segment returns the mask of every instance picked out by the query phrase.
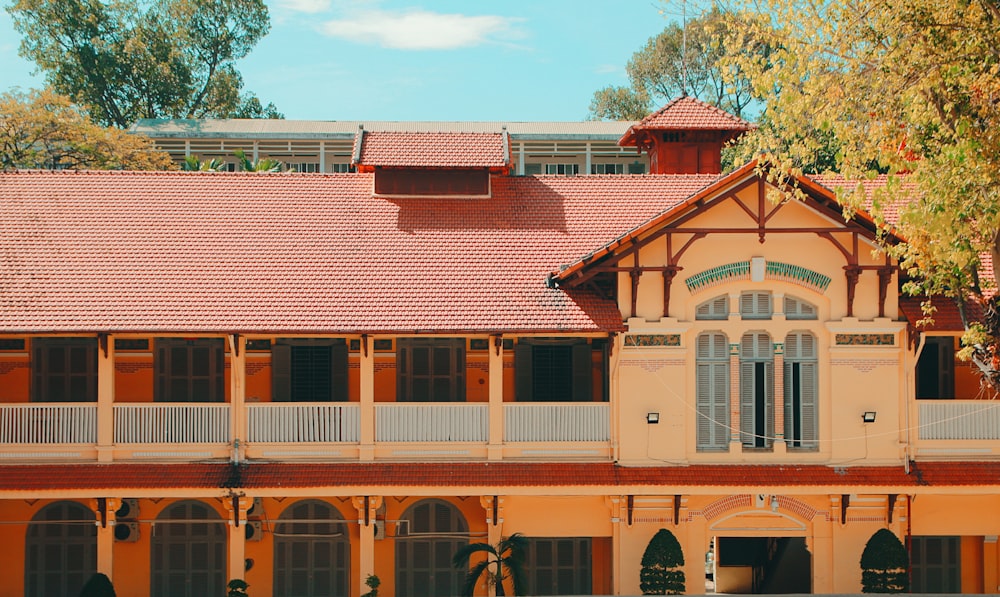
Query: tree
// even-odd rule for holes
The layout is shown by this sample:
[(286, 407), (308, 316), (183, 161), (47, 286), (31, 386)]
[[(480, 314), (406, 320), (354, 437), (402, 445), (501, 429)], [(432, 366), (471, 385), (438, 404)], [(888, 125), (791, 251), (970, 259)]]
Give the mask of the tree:
[[(636, 120), (649, 114), (651, 104), (662, 104), (680, 95), (689, 95), (721, 108), (741, 118), (754, 99), (749, 82), (740, 71), (737, 63), (723, 63), (721, 59), (733, 46), (726, 41), (730, 39), (730, 21), (720, 9), (714, 8), (688, 21), (686, 27), (672, 22), (659, 34), (649, 39), (644, 47), (633, 54), (626, 67), (631, 84), (627, 87), (607, 87), (595, 92), (590, 107), (590, 117), (598, 119)], [(767, 55), (766, 47), (745, 36), (740, 41), (746, 43), (738, 49), (742, 52)]]
[(93, 123), (85, 113), (67, 98), (46, 90), (40, 91), (34, 90), (29, 92), (14, 91), (0, 94), (0, 169), (112, 169), (155, 170), (172, 168), (173, 164), (168, 154), (157, 150), (148, 138), (131, 134), (116, 128), (106, 128)]
[(645, 550), (641, 561), (640, 582), (640, 590), (646, 595), (684, 594), (685, 589), (685, 574), (683, 570), (684, 560), (682, 549), (677, 539), (669, 530), (661, 528), (651, 539)]
[(527, 589), (525, 574), (525, 552), (529, 540), (518, 532), (502, 540), (495, 546), (484, 543), (471, 543), (459, 549), (453, 557), (454, 567), (467, 568), (472, 554), (483, 553), (485, 558), (477, 562), (469, 571), (461, 592), (464, 597), (471, 597), (481, 576), (485, 573), (489, 582), (495, 586), (497, 596), (505, 596), (504, 580), (510, 577), (514, 595), (524, 595)]
[(227, 584), (227, 597), (247, 597), (248, 593), (247, 591), (249, 584), (245, 581), (241, 579), (232, 579)]
[(887, 529), (879, 529), (872, 536), (867, 543), (861, 557), (860, 564), (862, 571), (862, 592), (867, 593), (904, 593), (909, 591), (908, 571), (909, 559), (905, 548), (896, 535)]
[[(737, 11), (757, 6), (770, 21), (731, 19), (735, 39), (762, 39), (774, 50), (766, 64), (752, 56), (731, 55), (729, 60), (749, 76), (756, 94), (764, 98), (769, 126), (758, 129), (743, 142), (746, 157), (765, 152), (768, 176), (775, 181), (790, 181), (817, 152), (816, 133), (836, 139), (835, 167), (846, 179), (863, 180), (879, 172), (888, 175), (888, 183), (866, 196), (861, 187), (840, 193), (848, 212), (861, 206), (870, 210), (886, 232), (903, 241), (884, 245), (910, 280), (903, 289), (915, 295), (946, 297), (957, 302), (966, 330), (960, 355), (976, 364), (985, 386), (1000, 392), (1000, 322), (994, 281), (982, 275), (986, 265), (1000, 263), (1000, 5), (994, 0), (916, 0), (904, 3), (876, 0), (804, 4), (790, 0), (738, 0)], [(930, 316), (934, 311), (927, 300), (924, 311)]]
[(116, 597), (116, 592), (110, 579), (104, 573), (94, 573), (82, 587), (79, 597)]
[(240, 94), (243, 82), (234, 62), (246, 56), (270, 28), (268, 9), (262, 0), (175, 0), (132, 2), (121, 0), (15, 0), (8, 9), (17, 30), (23, 35), (19, 54), (35, 62), (53, 88), (79, 104), (89, 106), (93, 118), (100, 123), (125, 128), (140, 118), (168, 117), (177, 118), (228, 117), (280, 117), (273, 105), (264, 106), (251, 94)]

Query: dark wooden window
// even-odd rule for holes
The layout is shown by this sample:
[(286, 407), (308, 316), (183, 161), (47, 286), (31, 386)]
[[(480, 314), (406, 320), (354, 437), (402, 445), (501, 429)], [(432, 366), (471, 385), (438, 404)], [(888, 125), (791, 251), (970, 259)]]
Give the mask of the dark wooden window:
[(25, 542), (25, 555), (24, 572), (26, 597), (46, 597), (62, 595), (76, 595), (85, 582), (96, 572), (97, 546), (97, 532), (94, 511), (76, 502), (62, 501), (48, 505), (36, 514), (28, 525)]
[(377, 168), (375, 174), (375, 192), (380, 195), (457, 196), (485, 196), (489, 194), (489, 172), (485, 169), (431, 169)]
[(397, 402), (465, 402), (465, 340), (461, 338), (402, 338), (397, 341)]
[(953, 536), (912, 536), (911, 541), (911, 585), (910, 590), (914, 593), (961, 593), (961, 555), (960, 551), (961, 537)]
[(150, 527), (151, 542), (151, 597), (196, 597), (225, 594), (227, 537), (225, 524), (214, 510), (205, 504), (197, 501), (186, 501), (169, 506), (160, 515), (155, 526)]
[(751, 332), (744, 335), (741, 341), (740, 366), (740, 408), (741, 440), (744, 447), (765, 448), (772, 446), (773, 430), (773, 410), (774, 406), (773, 389), (773, 346), (770, 336), (764, 332)]
[(561, 537), (559, 538), (530, 538), (526, 556), (526, 574), (528, 582), (528, 595), (590, 595), (592, 591), (592, 552), (591, 539), (584, 537)]
[(278, 597), (321, 597), (349, 594), (350, 560), (350, 549), (347, 528), (339, 511), (323, 501), (305, 500), (294, 504), (281, 514), (274, 531), (274, 567), (273, 596)]
[(396, 566), (396, 597), (435, 597), (459, 594), (467, 572), (452, 566), (452, 557), (458, 549), (468, 544), (468, 526), (461, 512), (453, 505), (437, 498), (421, 501), (407, 509), (397, 527), (395, 544)]
[(697, 450), (727, 450), (730, 438), (729, 425), (730, 368), (727, 336), (720, 332), (706, 332), (698, 336), (696, 343), (697, 413)]
[(927, 336), (917, 366), (916, 379), (917, 399), (949, 399), (955, 397), (954, 374), (955, 350), (955, 342), (952, 336)]
[(794, 332), (785, 337), (784, 368), (784, 402), (785, 440), (790, 448), (818, 449), (818, 416), (817, 339), (809, 332)]
[(31, 396), (32, 402), (95, 402), (97, 398), (97, 369), (98, 347), (97, 338), (37, 338), (32, 340), (32, 367), (33, 379)]
[(516, 400), (520, 402), (569, 402), (594, 402), (593, 385), (594, 366), (592, 359), (592, 346), (582, 339), (571, 340), (538, 338), (534, 339), (522, 339), (515, 347)]
[(155, 400), (161, 402), (223, 402), (225, 398), (224, 383), (224, 345), (222, 339), (161, 339), (156, 339), (156, 370)]
[(272, 401), (314, 402), (348, 401), (348, 349), (345, 339), (328, 339), (306, 340), (280, 339), (272, 346)]

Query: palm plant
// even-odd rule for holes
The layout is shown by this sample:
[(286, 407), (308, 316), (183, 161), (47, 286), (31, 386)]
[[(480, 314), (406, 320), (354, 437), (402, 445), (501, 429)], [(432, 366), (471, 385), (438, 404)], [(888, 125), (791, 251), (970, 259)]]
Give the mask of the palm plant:
[(225, 170), (225, 163), (222, 159), (215, 158), (203, 161), (196, 156), (188, 155), (181, 164), (181, 170), (186, 171), (204, 171), (215, 172)]
[(526, 589), (525, 564), (525, 554), (529, 540), (518, 532), (494, 545), (483, 543), (474, 543), (461, 547), (452, 558), (454, 566), (462, 568), (467, 567), (472, 554), (483, 553), (486, 557), (474, 565), (469, 571), (461, 592), (462, 597), (471, 597), (480, 578), (484, 573), (488, 575), (488, 582), (496, 586), (496, 596), (505, 596), (504, 580), (510, 577), (514, 595), (523, 595)]
[(268, 158), (261, 159), (254, 161), (247, 157), (245, 151), (239, 149), (234, 151), (234, 155), (239, 161), (243, 171), (254, 172), (278, 172), (282, 171), (283, 165), (280, 161)]

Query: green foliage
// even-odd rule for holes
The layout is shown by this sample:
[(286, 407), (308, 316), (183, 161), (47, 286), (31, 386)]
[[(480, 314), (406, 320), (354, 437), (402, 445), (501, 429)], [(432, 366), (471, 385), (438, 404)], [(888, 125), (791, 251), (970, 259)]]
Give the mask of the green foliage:
[(684, 560), (682, 549), (677, 539), (669, 530), (661, 528), (651, 539), (644, 552), (641, 562), (642, 567), (640, 573), (640, 588), (644, 595), (684, 594), (685, 589), (685, 574), (683, 570)]
[(361, 595), (361, 597), (378, 597), (378, 588), (381, 583), (379, 577), (370, 573), (365, 580), (366, 587), (367, 585), (371, 589), (367, 592)]
[(250, 585), (241, 579), (232, 579), (227, 584), (227, 597), (247, 597), (248, 595), (247, 590)]
[(47, 90), (25, 92), (16, 91), (0, 94), (0, 169), (110, 169), (155, 170), (174, 168), (173, 163), (167, 154), (157, 150), (148, 138), (131, 134), (116, 128), (97, 125), (78, 107), (72, 104), (69, 99)]
[(117, 597), (111, 581), (104, 573), (94, 573), (84, 585), (81, 590), (79, 597)]
[(243, 150), (235, 150), (234, 155), (238, 160), (243, 171), (250, 172), (281, 172), (283, 167), (282, 161), (266, 158), (254, 161), (247, 157)]
[(887, 529), (879, 529), (869, 540), (862, 554), (860, 562), (862, 573), (862, 592), (867, 593), (902, 593), (909, 592), (908, 568), (909, 562), (907, 551), (896, 535)]
[[(738, 0), (735, 10), (754, 10), (769, 23), (732, 16), (730, 28), (737, 39), (762, 40), (772, 51), (767, 62), (731, 51), (726, 60), (748, 75), (756, 93), (766, 101), (765, 125), (743, 139), (743, 157), (765, 155), (769, 178), (781, 182), (813, 169), (811, 165), (832, 158), (832, 168), (851, 180), (863, 180), (881, 173), (889, 175), (889, 184), (869, 193), (847, 189), (840, 194), (848, 212), (859, 207), (869, 209), (883, 228), (886, 251), (896, 258), (909, 281), (903, 289), (916, 295), (947, 297), (959, 303), (967, 332), (960, 355), (971, 360), (987, 386), (1000, 392), (1000, 314), (997, 309), (995, 281), (982, 276), (987, 258), (1000, 264), (1000, 5), (994, 0), (915, 0), (905, 3), (876, 0), (804, 4), (791, 0)], [(830, 139), (835, 150), (820, 161), (816, 156)], [(978, 303), (981, 309), (964, 309), (967, 302)], [(971, 315), (981, 310), (985, 316), (978, 320)]]
[(223, 171), (227, 168), (224, 161), (218, 158), (202, 161), (196, 156), (188, 155), (181, 164), (181, 170), (186, 171), (199, 171), (212, 172)]
[(482, 554), (486, 557), (476, 562), (469, 571), (460, 594), (464, 597), (472, 597), (481, 576), (486, 573), (488, 582), (496, 587), (496, 596), (505, 596), (504, 580), (510, 579), (514, 595), (524, 595), (527, 589), (527, 583), (525, 573), (525, 554), (529, 540), (518, 532), (509, 537), (503, 539), (495, 546), (484, 543), (472, 543), (461, 548), (453, 555), (453, 565), (458, 568), (467, 568), (473, 554)]
[(269, 15), (263, 0), (165, 0), (160, 2), (115, 0), (15, 0), (7, 9), (22, 37), (19, 54), (34, 62), (45, 75), (48, 84), (80, 105), (87, 105), (95, 121), (124, 129), (140, 118), (170, 117), (175, 118), (280, 116), (271, 104), (264, 108), (252, 94), (241, 94), (243, 82), (234, 62), (246, 56), (270, 28)]

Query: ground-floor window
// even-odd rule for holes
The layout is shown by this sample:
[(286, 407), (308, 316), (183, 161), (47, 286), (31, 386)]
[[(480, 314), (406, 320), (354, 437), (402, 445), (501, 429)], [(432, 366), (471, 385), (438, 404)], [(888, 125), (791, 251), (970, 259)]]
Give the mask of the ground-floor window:
[(226, 526), (216, 511), (205, 504), (197, 501), (185, 501), (170, 506), (161, 513), (152, 529), (151, 548), (151, 597), (201, 597), (207, 595), (225, 595), (226, 547), (227, 541)]
[(452, 558), (458, 549), (468, 544), (468, 526), (464, 517), (454, 505), (439, 499), (427, 499), (419, 502), (408, 508), (397, 525), (395, 545), (396, 565), (396, 597), (433, 597), (459, 594), (467, 572), (452, 566)]
[(323, 597), (331, 595), (348, 595), (350, 570), (349, 561), (350, 547), (347, 535), (347, 528), (339, 511), (324, 502), (316, 500), (305, 500), (292, 505), (282, 513), (274, 529), (274, 583), (273, 594), (277, 597)]
[(961, 538), (952, 536), (913, 536), (911, 540), (911, 591), (915, 593), (961, 593), (961, 569), (960, 548)]
[(531, 538), (529, 544), (526, 557), (526, 571), (529, 595), (590, 595), (592, 591), (592, 547), (590, 538), (582, 537), (560, 537), (558, 538)]
[(49, 505), (39, 511), (28, 525), (25, 548), (25, 597), (47, 597), (55, 595), (77, 595), (84, 584), (96, 571), (97, 534), (94, 511), (76, 502), (60, 501)]

